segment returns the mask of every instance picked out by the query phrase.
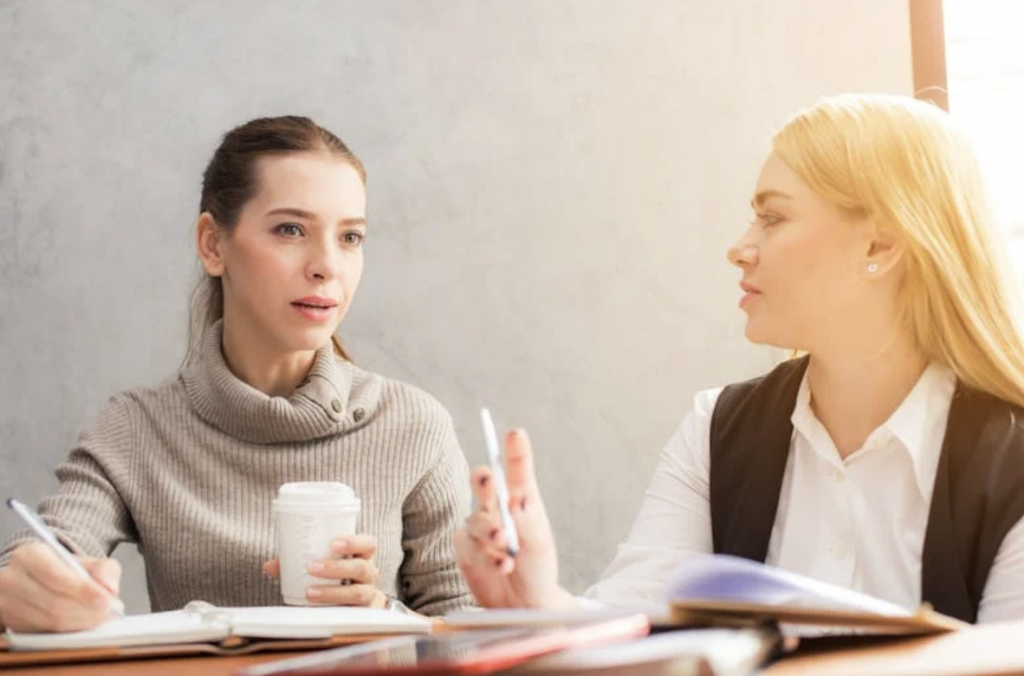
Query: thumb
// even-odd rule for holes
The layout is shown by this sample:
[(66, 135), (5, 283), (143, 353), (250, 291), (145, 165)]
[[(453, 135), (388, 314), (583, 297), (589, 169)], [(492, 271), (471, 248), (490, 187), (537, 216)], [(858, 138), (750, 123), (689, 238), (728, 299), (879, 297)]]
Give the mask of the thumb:
[(119, 593), (119, 589), (122, 572), (122, 568), (118, 561), (108, 558), (84, 558), (80, 561), (86, 570), (98, 583), (109, 591), (116, 597)]

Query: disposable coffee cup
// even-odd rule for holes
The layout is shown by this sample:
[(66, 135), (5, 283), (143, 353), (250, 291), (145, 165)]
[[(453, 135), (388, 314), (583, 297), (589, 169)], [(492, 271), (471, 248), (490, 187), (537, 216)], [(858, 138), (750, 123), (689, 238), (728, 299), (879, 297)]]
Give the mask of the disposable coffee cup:
[(307, 587), (314, 585), (342, 584), (341, 580), (335, 581), (308, 575), (307, 568), (312, 561), (340, 557), (331, 550), (331, 543), (338, 538), (355, 534), (361, 503), (352, 488), (340, 482), (299, 482), (282, 484), (273, 505), (277, 529), (281, 589), (284, 603), (288, 605), (315, 605), (306, 598)]

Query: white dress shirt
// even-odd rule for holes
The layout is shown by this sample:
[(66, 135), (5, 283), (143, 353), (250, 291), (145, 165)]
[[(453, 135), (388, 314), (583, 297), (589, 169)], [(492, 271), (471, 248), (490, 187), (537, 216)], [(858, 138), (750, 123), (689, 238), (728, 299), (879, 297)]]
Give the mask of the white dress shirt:
[[(868, 437), (863, 447), (844, 459), (811, 408), (809, 384), (805, 373), (791, 418), (794, 430), (766, 560), (767, 564), (875, 596), (915, 610), (921, 601), (921, 559), (934, 481), (956, 380), (950, 369), (932, 363), (891, 417)], [(599, 582), (586, 592), (586, 598), (609, 604), (664, 602), (671, 573), (685, 557), (713, 552), (709, 484), (711, 418), (720, 389), (698, 392), (694, 405), (664, 449), (631, 532)], [(978, 622), (1024, 619), (1024, 518), (1007, 533), (992, 566), (979, 609)]]

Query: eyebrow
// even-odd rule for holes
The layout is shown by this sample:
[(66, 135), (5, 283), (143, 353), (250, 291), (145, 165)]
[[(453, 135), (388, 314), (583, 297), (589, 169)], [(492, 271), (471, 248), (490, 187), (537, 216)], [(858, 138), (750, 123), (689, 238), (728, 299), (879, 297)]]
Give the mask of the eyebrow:
[[(266, 216), (277, 215), (288, 215), (309, 220), (317, 220), (317, 216), (313, 213), (301, 209), (289, 207), (282, 207), (267, 212)], [(355, 217), (341, 220), (339, 224), (348, 226), (359, 225), (366, 225), (366, 221), (365, 217)]]
[(751, 201), (751, 207), (755, 208), (764, 204), (764, 202), (773, 197), (783, 199), (792, 199), (792, 196), (779, 190), (769, 189), (757, 193)]

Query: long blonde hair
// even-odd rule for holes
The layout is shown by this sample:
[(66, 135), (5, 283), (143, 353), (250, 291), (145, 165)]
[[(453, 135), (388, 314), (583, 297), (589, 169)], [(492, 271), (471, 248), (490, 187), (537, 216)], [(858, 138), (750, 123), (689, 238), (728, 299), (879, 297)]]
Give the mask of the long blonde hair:
[(904, 250), (905, 271), (900, 296), (900, 318), (927, 358), (949, 366), (963, 383), (1024, 408), (1024, 347), (1018, 290), (1007, 258), (1005, 238), (994, 222), (977, 159), (963, 134), (953, 125), (948, 115), (933, 105), (905, 97), (881, 95), (844, 95), (825, 99), (795, 115), (773, 138), (774, 153), (816, 192), (848, 212), (870, 217), (893, 233)]

